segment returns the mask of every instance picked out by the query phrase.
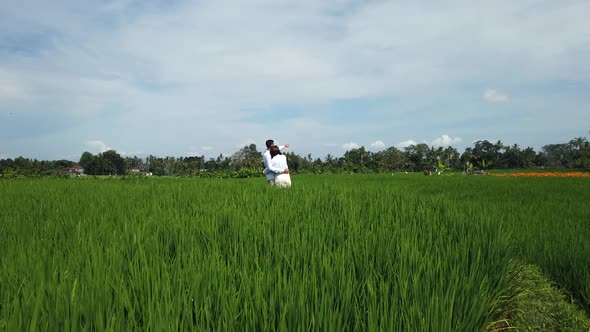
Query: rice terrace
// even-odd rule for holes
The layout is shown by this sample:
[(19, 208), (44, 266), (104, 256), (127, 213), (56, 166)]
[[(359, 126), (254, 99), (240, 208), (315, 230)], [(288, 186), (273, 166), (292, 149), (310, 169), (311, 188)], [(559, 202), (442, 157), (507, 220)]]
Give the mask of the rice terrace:
[(260, 178), (220, 179), (149, 177), (28, 178), (0, 180), (0, 252), (0, 331), (31, 330), (303, 330), (466, 331), (499, 330), (540, 320), (559, 323), (553, 326), (528, 325), (531, 330), (588, 330), (590, 306), (590, 179), (565, 177), (462, 176), (458, 174), (425, 177), (420, 173), (370, 174), (296, 175), (291, 189), (278, 189), (267, 186)]

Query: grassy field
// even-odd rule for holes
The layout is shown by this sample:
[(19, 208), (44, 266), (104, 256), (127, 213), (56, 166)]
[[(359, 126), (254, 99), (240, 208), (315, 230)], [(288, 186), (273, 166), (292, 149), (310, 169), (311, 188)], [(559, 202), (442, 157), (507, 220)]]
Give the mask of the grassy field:
[(479, 176), (426, 176), (414, 174), (358, 175), (293, 176), (293, 187), (287, 191), (268, 187), (262, 178), (237, 180), (153, 178), (125, 179), (25, 179), (0, 181), (0, 330), (12, 331), (27, 330), (295, 330), (480, 331), (494, 326), (494, 322), (503, 319), (523, 290), (514, 286), (519, 264), (535, 266), (581, 307), (590, 310), (590, 179), (556, 178), (522, 178)]

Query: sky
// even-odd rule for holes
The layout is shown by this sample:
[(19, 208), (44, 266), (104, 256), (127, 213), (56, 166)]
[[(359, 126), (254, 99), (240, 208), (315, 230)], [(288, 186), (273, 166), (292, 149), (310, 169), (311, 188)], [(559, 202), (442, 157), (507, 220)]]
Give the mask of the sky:
[(245, 145), (256, 144), (260, 152), (268, 138), (280, 144), (289, 143), (292, 153), (341, 156), (346, 150), (362, 146), (371, 151), (422, 143), (432, 146), (453, 146), (461, 152), (479, 139), (541, 150), (545, 144), (564, 143), (576, 137), (590, 137), (590, 1), (536, 1), (531, 0), (463, 1), (297, 0), (188, 1), (178, 0), (89, 0), (33, 1), (0, 1), (0, 158), (26, 157), (47, 160), (67, 159), (77, 161), (85, 150), (95, 154), (112, 149), (125, 156), (207, 156), (230, 155)]

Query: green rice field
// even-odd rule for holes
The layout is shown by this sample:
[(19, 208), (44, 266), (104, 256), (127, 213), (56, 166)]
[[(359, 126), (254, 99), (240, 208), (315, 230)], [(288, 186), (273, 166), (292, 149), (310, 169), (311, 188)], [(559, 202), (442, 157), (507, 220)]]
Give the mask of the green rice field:
[(268, 188), (264, 179), (128, 178), (17, 179), (0, 181), (0, 331), (135, 331), (186, 331), (233, 330), (237, 331), (312, 330), (342, 331), (371, 330), (396, 331), (486, 331), (505, 318), (514, 300), (525, 290), (514, 286), (513, 278), (521, 264), (534, 265), (581, 309), (590, 314), (590, 178), (524, 178), (481, 176), (424, 176), (419, 174), (353, 175), (293, 175), (291, 189)]

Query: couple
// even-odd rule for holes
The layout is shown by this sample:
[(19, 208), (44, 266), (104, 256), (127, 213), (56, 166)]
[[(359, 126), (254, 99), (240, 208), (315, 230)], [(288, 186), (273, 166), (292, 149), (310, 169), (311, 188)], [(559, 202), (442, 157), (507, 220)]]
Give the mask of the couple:
[(268, 139), (266, 143), (267, 150), (263, 154), (263, 160), (265, 168), (263, 172), (264, 173), (269, 184), (281, 187), (290, 187), (291, 183), (286, 156), (281, 153), (281, 150), (290, 146), (288, 143), (283, 146), (278, 146), (274, 144), (274, 140)]

